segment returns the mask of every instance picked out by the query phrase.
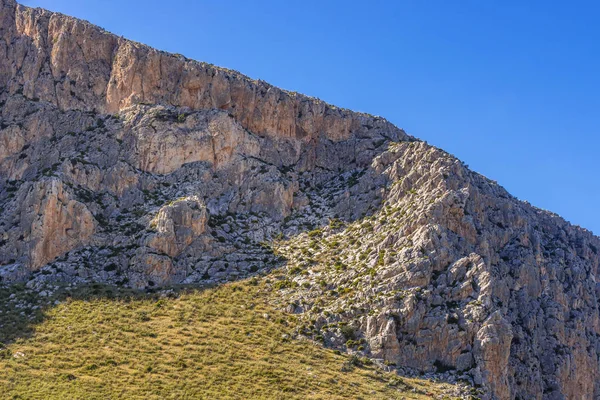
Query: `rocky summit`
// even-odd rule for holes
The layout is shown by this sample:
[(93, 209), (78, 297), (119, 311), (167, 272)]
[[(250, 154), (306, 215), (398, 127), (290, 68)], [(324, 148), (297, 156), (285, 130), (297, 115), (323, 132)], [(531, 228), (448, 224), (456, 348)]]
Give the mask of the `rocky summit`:
[(276, 88), (233, 71), (156, 50), (114, 35), (81, 20), (0, 0), (0, 276), (4, 285), (23, 284), (28, 290), (41, 292), (54, 285), (99, 283), (148, 290), (180, 284), (215, 285), (252, 277), (264, 280), (275, 292), (271, 304), (298, 320), (295, 337), (372, 360), (403, 375), (433, 374), (450, 382), (462, 381), (481, 389), (483, 399), (600, 399), (600, 353), (599, 286), (600, 238), (554, 215), (515, 198), (496, 183), (476, 173), (455, 157), (411, 136), (380, 117), (349, 111), (310, 97)]

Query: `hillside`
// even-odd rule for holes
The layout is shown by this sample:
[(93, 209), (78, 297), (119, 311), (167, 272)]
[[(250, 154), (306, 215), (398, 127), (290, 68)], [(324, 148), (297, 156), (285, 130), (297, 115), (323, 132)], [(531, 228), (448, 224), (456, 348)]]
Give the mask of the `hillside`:
[[(42, 311), (48, 318), (33, 316), (32, 325), (12, 318), (15, 304), (6, 302), (1, 325), (9, 356), (3, 365), (12, 394), (27, 390), (39, 397), (59, 389), (87, 394), (143, 396), (149, 378), (160, 380), (157, 396), (183, 388), (174, 378), (198, 370), (251, 395), (279, 397), (284, 389), (295, 395), (323, 397), (349, 395), (349, 376), (367, 398), (372, 390), (383, 397), (405, 393), (372, 378), (378, 369), (351, 368), (351, 375), (339, 375), (343, 356), (333, 356), (334, 350), (393, 371), (404, 383), (411, 376), (433, 376), (451, 383), (462, 381), (480, 390), (486, 399), (594, 399), (600, 396), (600, 331), (597, 277), (600, 263), (600, 239), (589, 232), (509, 195), (500, 185), (472, 171), (452, 155), (412, 137), (381, 118), (341, 109), (303, 95), (287, 92), (231, 71), (166, 53), (117, 37), (84, 21), (43, 10), (24, 7), (11, 0), (0, 0), (0, 276), (7, 294), (21, 289), (34, 298), (43, 298), (49, 287), (69, 285), (73, 300)], [(194, 344), (198, 335), (208, 335), (207, 320), (214, 347), (230, 348), (237, 340), (236, 354), (254, 360), (254, 352), (263, 357), (236, 382), (241, 365), (217, 358), (213, 369), (203, 364), (215, 355), (192, 349), (200, 358), (175, 374), (174, 360), (182, 358), (181, 335)], [(133, 356), (104, 355), (121, 366), (122, 386), (106, 386), (110, 371), (94, 343), (117, 340), (109, 332), (133, 333), (122, 351)], [(185, 327), (178, 324), (175, 311), (155, 310), (153, 293), (179, 284), (197, 288), (168, 303), (189, 311)], [(297, 372), (314, 354), (321, 356), (319, 385), (307, 382)], [(261, 297), (261, 310), (289, 322), (279, 325), (252, 312), (236, 313), (231, 307), (255, 302)], [(228, 395), (221, 384), (202, 385), (191, 377), (190, 390), (198, 396)], [(93, 297), (92, 284), (116, 294), (135, 290), (135, 301)], [(70, 352), (64, 362), (56, 350), (72, 341), (75, 354), (89, 351), (93, 372)], [(292, 359), (276, 378), (277, 384), (258, 376), (266, 364), (282, 365)], [(12, 354), (38, 352), (43, 356), (24, 367)], [(64, 374), (83, 378), (48, 386), (48, 374)], [(154, 351), (170, 355), (155, 368), (150, 362)], [(218, 336), (235, 321), (239, 325), (234, 336)], [(414, 380), (425, 391), (439, 392), (439, 386)], [(90, 326), (95, 319), (103, 321), (104, 336)], [(239, 333), (261, 331), (259, 343)], [(254, 277), (268, 296), (244, 281)], [(132, 321), (137, 314), (149, 315), (149, 321)], [(273, 339), (283, 353), (272, 354)], [(250, 379), (256, 385), (245, 388), (240, 382)], [(70, 336), (75, 326), (82, 335)]]
[[(41, 299), (23, 288), (1, 292), (3, 303), (1, 309), (4, 321), (14, 315), (15, 322), (22, 318), (8, 305), (37, 303), (41, 308), (25, 312), (34, 317), (31, 336), (20, 338), (0, 351), (0, 394), (2, 398), (85, 399), (125, 398), (130, 399), (232, 398), (341, 399), (345, 398), (398, 399), (453, 398), (461, 392), (450, 385), (419, 379), (403, 378), (375, 367), (366, 359), (352, 359), (305, 341), (291, 340), (289, 335), (294, 319), (268, 306), (270, 288), (262, 282), (256, 280), (221, 286), (215, 289), (170, 289), (150, 294), (98, 285), (75, 288), (63, 287)], [(0, 330), (2, 336), (23, 335), (28, 327), (4, 323)], [(15, 294), (11, 301), (7, 301), (10, 294)]]

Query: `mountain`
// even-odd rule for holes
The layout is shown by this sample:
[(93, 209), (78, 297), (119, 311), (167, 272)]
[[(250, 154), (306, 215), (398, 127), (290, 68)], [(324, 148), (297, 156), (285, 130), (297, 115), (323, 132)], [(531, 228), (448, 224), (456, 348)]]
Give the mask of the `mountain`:
[(600, 397), (599, 287), (595, 281), (600, 262), (600, 238), (553, 215), (516, 199), (496, 183), (472, 171), (453, 156), (411, 136), (381, 118), (334, 107), (319, 100), (280, 89), (232, 71), (162, 52), (111, 34), (84, 21), (48, 11), (24, 7), (11, 0), (0, 0), (0, 276), (7, 285), (23, 281), (27, 290), (41, 292), (55, 285), (101, 283), (150, 291), (170, 285), (213, 286), (254, 276), (274, 291), (268, 302), (297, 321), (293, 337), (321, 342), (325, 346), (383, 362), (406, 375), (430, 373), (450, 381), (463, 380), (483, 390), (485, 399), (592, 399)]

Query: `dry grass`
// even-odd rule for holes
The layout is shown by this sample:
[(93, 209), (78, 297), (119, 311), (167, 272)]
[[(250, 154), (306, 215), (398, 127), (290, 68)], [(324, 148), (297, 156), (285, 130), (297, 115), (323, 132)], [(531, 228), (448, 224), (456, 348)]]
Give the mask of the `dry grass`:
[[(99, 286), (80, 289), (59, 305), (46, 309), (35, 318), (32, 333), (17, 338), (0, 353), (0, 398), (29, 399), (282, 399), (401, 399), (421, 399), (439, 395), (442, 385), (420, 380), (397, 377), (363, 365), (344, 373), (341, 368), (348, 358), (309, 342), (288, 339), (290, 316), (275, 311), (268, 304), (269, 288), (255, 281), (245, 281), (205, 290), (183, 290), (176, 298), (160, 298), (156, 295), (137, 295)], [(15, 336), (15, 326), (24, 331), (14, 318), (16, 314), (2, 305), (0, 336)]]

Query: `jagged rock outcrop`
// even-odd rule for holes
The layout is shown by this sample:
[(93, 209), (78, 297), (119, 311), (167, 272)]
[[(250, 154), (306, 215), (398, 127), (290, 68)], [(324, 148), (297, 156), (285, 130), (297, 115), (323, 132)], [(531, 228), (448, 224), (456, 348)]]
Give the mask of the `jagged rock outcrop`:
[(146, 244), (158, 252), (174, 257), (178, 255), (190, 245), (193, 240), (205, 232), (207, 221), (207, 213), (204, 206), (197, 197), (179, 199), (161, 208), (155, 218), (151, 221), (151, 225), (157, 232), (148, 236)]
[[(176, 200), (162, 207), (150, 222), (150, 232), (139, 240), (139, 246), (130, 268), (136, 270), (149, 279), (153, 285), (163, 285), (168, 283), (180, 281), (186, 277), (187, 269), (179, 270), (172, 260), (188, 249), (195, 241), (200, 244), (200, 249), (195, 251), (200, 253), (205, 244), (202, 237), (207, 228), (208, 214), (204, 205), (197, 197), (193, 196)], [(146, 282), (138, 278), (131, 283), (135, 286), (145, 286)]]
[[(416, 371), (452, 371), (461, 378), (486, 387), (491, 397), (500, 399), (527, 398), (596, 398), (600, 392), (598, 338), (600, 333), (596, 277), (600, 263), (600, 240), (587, 231), (570, 225), (555, 215), (535, 208), (512, 197), (496, 184), (470, 171), (450, 155), (423, 143), (396, 143), (374, 159), (372, 167), (350, 187), (338, 192), (338, 197), (359, 199), (367, 191), (381, 191), (381, 204), (370, 216), (353, 221), (351, 209), (338, 215), (348, 223), (336, 222), (329, 226), (279, 242), (277, 252), (288, 260), (287, 276), (282, 276), (282, 294), (306, 322), (298, 333), (322, 340), (327, 345), (373, 356)], [(352, 335), (345, 334), (346, 326), (352, 327)]]
[(16, 196), (2, 216), (3, 234), (2, 245), (0, 249), (0, 259), (7, 260), (9, 265), (21, 260), (29, 269), (35, 270), (74, 248), (88, 243), (95, 230), (96, 222), (91, 213), (84, 204), (72, 198), (59, 179), (45, 179), (32, 184), (25, 184), (19, 187)]
[(0, 0), (0, 277), (5, 281), (29, 280), (31, 288), (46, 281), (105, 282), (142, 288), (176, 283), (218, 283), (241, 278), (263, 271), (273, 271), (281, 308), (299, 315), (298, 335), (321, 341), (327, 346), (385, 361), (407, 373), (437, 372), (449, 379), (461, 379), (484, 388), (488, 399), (592, 399), (600, 397), (600, 315), (598, 311), (600, 239), (554, 215), (513, 198), (501, 186), (473, 172), (449, 154), (413, 138), (381, 118), (340, 109), (296, 93), (290, 93), (234, 72), (166, 53), (112, 35), (84, 21), (43, 10), (24, 7), (11, 0)]

